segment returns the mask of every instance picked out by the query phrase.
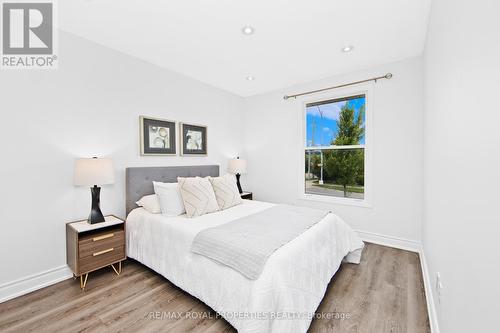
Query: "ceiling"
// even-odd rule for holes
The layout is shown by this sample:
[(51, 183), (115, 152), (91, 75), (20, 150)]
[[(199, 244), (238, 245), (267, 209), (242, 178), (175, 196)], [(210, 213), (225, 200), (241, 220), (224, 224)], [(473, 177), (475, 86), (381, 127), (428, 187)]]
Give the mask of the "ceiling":
[[(431, 0), (241, 0), (74, 0), (70, 1), (58, 1), (59, 23), (61, 29), (182, 74), (242, 96), (248, 96), (287, 87), (296, 84), (403, 59), (421, 54), (424, 47)], [(247, 36), (240, 31), (247, 24), (255, 28), (255, 34)], [(347, 45), (354, 45), (354, 51), (345, 54), (340, 50)], [(253, 81), (245, 80), (248, 75), (255, 77)]]

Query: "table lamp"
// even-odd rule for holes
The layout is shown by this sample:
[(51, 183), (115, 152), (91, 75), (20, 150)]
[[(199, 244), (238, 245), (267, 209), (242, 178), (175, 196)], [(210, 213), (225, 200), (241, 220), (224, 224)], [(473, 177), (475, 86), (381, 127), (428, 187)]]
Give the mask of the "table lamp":
[(114, 173), (112, 160), (108, 158), (86, 158), (76, 159), (75, 163), (74, 178), (74, 185), (79, 186), (91, 186), (91, 193), (92, 201), (90, 214), (87, 222), (92, 224), (97, 223), (104, 222), (105, 220), (100, 208), (100, 192), (101, 188), (97, 185), (105, 185), (114, 183)]
[(247, 170), (247, 161), (238, 157), (236, 159), (232, 159), (229, 161), (228, 170), (231, 173), (236, 175), (237, 182), (237, 186), (240, 194), (243, 192), (240, 183), (240, 178), (241, 174), (246, 174)]

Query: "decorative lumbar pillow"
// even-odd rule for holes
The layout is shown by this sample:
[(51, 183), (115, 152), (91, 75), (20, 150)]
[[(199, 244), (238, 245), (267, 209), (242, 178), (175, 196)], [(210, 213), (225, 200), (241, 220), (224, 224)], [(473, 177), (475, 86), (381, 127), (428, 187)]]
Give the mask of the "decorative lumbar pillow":
[(219, 208), (222, 210), (229, 208), (242, 203), (242, 199), (236, 184), (236, 179), (235, 175), (229, 174), (219, 177), (210, 177), (209, 179), (212, 185), (216, 198)]
[(142, 207), (149, 212), (153, 214), (160, 214), (161, 212), (160, 204), (158, 198), (156, 194), (151, 194), (153, 195), (148, 195), (144, 196), (138, 201), (135, 203), (139, 206)]
[(171, 183), (153, 182), (155, 192), (158, 197), (162, 215), (169, 216), (177, 216), (185, 213), (186, 212), (180, 192), (178, 183)]
[(202, 178), (198, 177), (194, 178), (186, 178), (178, 177), (178, 182), (180, 191), (186, 211), (188, 217), (192, 217), (199, 216), (220, 210), (219, 209), (213, 188), (208, 178)]

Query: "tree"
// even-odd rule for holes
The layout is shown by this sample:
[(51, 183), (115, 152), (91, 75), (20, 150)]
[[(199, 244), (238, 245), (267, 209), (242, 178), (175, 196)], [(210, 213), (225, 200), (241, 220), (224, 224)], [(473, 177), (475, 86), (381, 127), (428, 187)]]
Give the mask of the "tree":
[[(364, 169), (364, 152), (360, 149), (347, 150), (334, 150), (326, 156), (325, 168), (329, 176), (336, 180), (335, 182), (343, 186), (344, 196), (347, 196), (347, 187), (350, 185), (355, 185), (358, 181), (363, 179)], [(358, 145), (364, 134), (363, 116), (365, 111), (364, 105), (360, 110), (356, 118), (354, 109), (346, 104), (342, 107), (337, 124), (338, 134), (331, 144), (339, 146), (344, 145)]]

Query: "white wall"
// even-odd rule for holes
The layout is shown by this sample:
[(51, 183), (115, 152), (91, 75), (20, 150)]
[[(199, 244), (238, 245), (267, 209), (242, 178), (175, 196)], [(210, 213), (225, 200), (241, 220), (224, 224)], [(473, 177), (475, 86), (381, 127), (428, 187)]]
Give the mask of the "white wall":
[[(284, 90), (251, 97), (246, 100), (245, 125), (245, 156), (248, 160), (248, 174), (243, 180), (243, 187), (253, 191), (256, 199), (265, 201), (291, 203), (330, 208), (356, 229), (420, 242), (422, 201), (422, 96), (423, 92), (422, 79), (422, 61), (420, 57), (306, 84), (295, 86)], [(388, 71), (394, 74), (393, 80), (382, 80), (374, 86), (372, 144), (373, 160), (372, 177), (373, 193), (372, 208), (366, 208), (342, 205), (322, 204), (298, 199), (298, 187), (304, 176), (298, 169), (298, 157), (301, 138), (298, 114), (302, 112), (302, 99), (283, 101), (283, 95), (364, 79), (375, 76), (385, 75)]]
[(436, 273), (440, 272), (444, 288), (440, 303), (434, 290), (434, 302), (437, 309), (441, 332), (489, 332), (498, 331), (498, 297), (500, 293), (499, 243), (500, 221), (499, 211), (500, 159), (499, 149), (500, 139), (498, 127), (500, 115), (497, 98), (500, 88), (500, 55), (499, 22), (500, 2), (491, 0), (469, 1), (433, 0), (425, 57), (424, 171), (424, 201), (423, 242), (429, 268), (431, 284), (435, 285)]
[[(124, 216), (125, 192), (124, 184), (125, 166), (146, 166), (219, 164), (223, 173), (228, 158), (236, 156), (242, 148), (243, 139), (241, 135), (243, 99), (233, 95), (77, 37), (60, 32), (59, 70), (49, 71), (1, 71), (0, 76), (1, 115), (0, 136), (2, 155), (0, 178), (1, 190), (0, 231), (0, 285), (33, 274), (65, 265), (65, 222), (86, 218), (90, 210), (90, 192), (88, 188), (77, 188), (72, 185), (73, 165), (75, 157), (108, 156), (114, 160), (116, 172), (116, 184), (103, 187), (101, 198), (103, 213)], [(208, 157), (139, 157), (139, 115), (153, 116), (179, 121), (208, 125)]]

